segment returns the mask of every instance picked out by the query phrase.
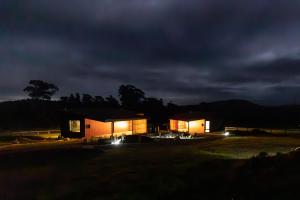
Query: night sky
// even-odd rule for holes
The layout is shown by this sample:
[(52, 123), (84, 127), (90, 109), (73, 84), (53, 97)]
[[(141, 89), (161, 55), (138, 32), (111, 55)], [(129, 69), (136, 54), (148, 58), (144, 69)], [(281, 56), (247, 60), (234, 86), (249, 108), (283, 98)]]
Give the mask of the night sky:
[(117, 95), (117, 87), (122, 84), (132, 84), (141, 89), (149, 96), (159, 97), (182, 104), (231, 99), (245, 99), (264, 104), (277, 104), (300, 103), (300, 0), (253, 0), (249, 1), (233, 0), (0, 0), (0, 100), (12, 100), (27, 97), (23, 90), (30, 79), (41, 79), (56, 84), (60, 89), (57, 97), (75, 92), (106, 96), (110, 94)]

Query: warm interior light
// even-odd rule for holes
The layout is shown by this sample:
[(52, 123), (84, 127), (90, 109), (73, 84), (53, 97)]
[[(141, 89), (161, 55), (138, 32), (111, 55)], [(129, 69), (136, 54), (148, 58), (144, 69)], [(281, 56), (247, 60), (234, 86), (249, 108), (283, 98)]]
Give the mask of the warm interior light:
[(192, 128), (198, 127), (197, 126), (197, 121), (190, 121), (189, 123), (189, 127)]
[(178, 128), (181, 129), (186, 129), (187, 127), (187, 122), (185, 121), (178, 121)]
[(188, 122), (184, 121), (178, 121), (178, 131), (181, 132), (187, 132), (188, 130)]
[(122, 129), (124, 129), (128, 127), (128, 122), (126, 121), (118, 121), (120, 122), (115, 122), (115, 127)]
[(210, 121), (205, 121), (205, 132), (208, 133), (210, 132)]
[(75, 132), (79, 133), (80, 131), (80, 120), (69, 120), (69, 131), (71, 132)]
[(205, 121), (205, 127), (208, 131), (210, 128), (210, 121)]

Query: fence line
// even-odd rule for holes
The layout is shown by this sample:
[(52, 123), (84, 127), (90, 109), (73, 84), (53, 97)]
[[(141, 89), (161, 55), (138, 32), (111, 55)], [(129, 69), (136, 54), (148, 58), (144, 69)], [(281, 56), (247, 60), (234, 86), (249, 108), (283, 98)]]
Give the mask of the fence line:
[(60, 136), (61, 132), (62, 131), (58, 129), (52, 130), (41, 130), (35, 131), (37, 130), (25, 131), (19, 131), (7, 132), (0, 135), (4, 136), (37, 136), (45, 138), (58, 138)]
[(256, 130), (264, 131), (272, 134), (300, 134), (300, 129), (279, 129), (263, 128), (257, 128), (241, 127), (225, 127), (225, 132), (236, 131), (250, 132)]

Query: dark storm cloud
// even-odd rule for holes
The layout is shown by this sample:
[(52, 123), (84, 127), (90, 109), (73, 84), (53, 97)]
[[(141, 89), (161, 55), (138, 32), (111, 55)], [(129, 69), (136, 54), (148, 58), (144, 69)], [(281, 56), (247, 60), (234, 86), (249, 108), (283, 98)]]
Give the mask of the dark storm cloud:
[[(57, 84), (60, 88), (60, 95), (78, 91), (102, 95), (114, 94), (118, 85), (129, 83), (134, 84), (144, 90), (151, 96), (159, 96), (183, 102), (237, 98), (244, 98), (266, 102), (270, 101), (284, 89), (286, 96), (295, 95), (295, 88), (299, 87), (300, 33), (300, 2), (296, 0), (287, 1), (281, 0), (262, 0), (246, 1), (230, 0), (226, 1), (192, 0), (151, 0), (147, 1), (133, 0), (118, 1), (114, 0), (91, 1), (71, 0), (38, 0), (5, 0), (0, 2), (0, 81), (1, 99), (22, 95), (22, 89), (29, 79), (43, 79)], [(282, 103), (286, 102), (288, 98), (282, 98)]]
[(219, 73), (214, 76), (214, 81), (221, 82), (231, 84), (242, 84), (254, 82), (273, 83), (279, 83), (293, 80), (294, 83), (297, 84), (297, 81), (300, 77), (300, 58), (295, 59), (295, 58), (282, 58), (271, 61), (265, 62), (260, 62), (246, 66), (241, 70), (236, 71), (232, 72), (230, 67), (223, 67), (224, 71)]

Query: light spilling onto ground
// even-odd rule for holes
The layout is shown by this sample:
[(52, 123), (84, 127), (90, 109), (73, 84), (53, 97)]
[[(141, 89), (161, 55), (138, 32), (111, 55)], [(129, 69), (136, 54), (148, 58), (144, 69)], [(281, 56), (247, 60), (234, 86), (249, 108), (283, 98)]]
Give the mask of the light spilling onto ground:
[(203, 137), (198, 137), (190, 135), (184, 135), (186, 136), (182, 135), (175, 134), (169, 133), (171, 134), (166, 134), (159, 136), (151, 136), (151, 138), (164, 139), (176, 139), (176, 138), (184, 140), (195, 139), (199, 139)]
[(112, 141), (111, 144), (114, 145), (119, 145), (121, 143), (121, 139), (116, 139)]

